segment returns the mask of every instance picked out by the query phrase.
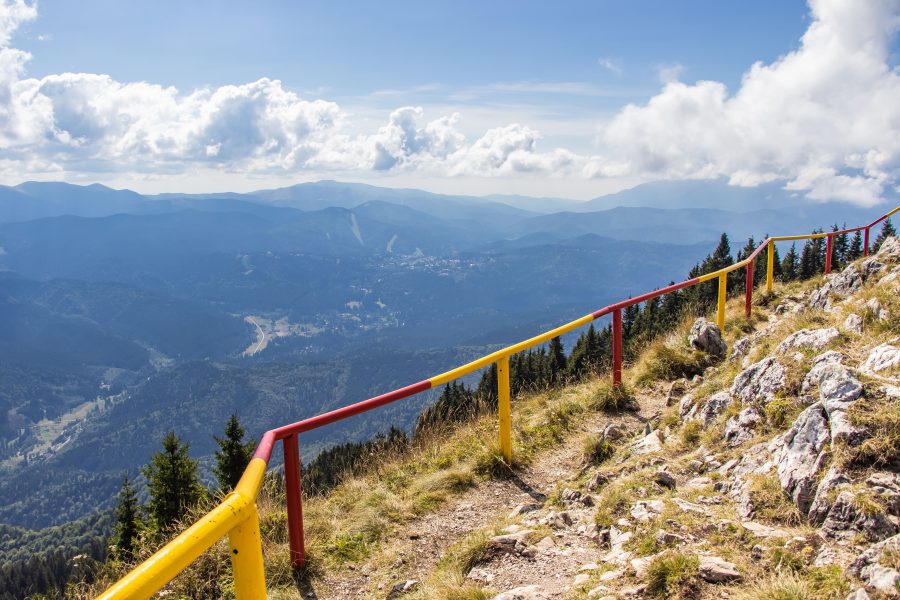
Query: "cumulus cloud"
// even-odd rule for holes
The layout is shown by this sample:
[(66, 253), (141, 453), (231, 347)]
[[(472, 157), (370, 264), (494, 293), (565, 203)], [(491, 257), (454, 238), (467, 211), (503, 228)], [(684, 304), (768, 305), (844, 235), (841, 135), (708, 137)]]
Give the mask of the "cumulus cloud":
[[(869, 205), (897, 186), (900, 161), (900, 77), (889, 61), (889, 43), (900, 27), (900, 0), (810, 0), (811, 23), (798, 48), (770, 64), (752, 64), (735, 92), (716, 81), (683, 82), (681, 65), (659, 67), (663, 88), (645, 103), (628, 105), (599, 127), (596, 152), (589, 156), (562, 149), (543, 150), (541, 133), (523, 123), (500, 124), (470, 138), (461, 131), (461, 114), (429, 115), (420, 107), (398, 107), (376, 131), (361, 131), (351, 114), (333, 101), (303, 98), (275, 80), (263, 78), (250, 83), (184, 91), (147, 82), (119, 82), (104, 74), (62, 73), (37, 79), (27, 76), (29, 54), (13, 47), (13, 35), (22, 25), (37, 18), (35, 6), (22, 0), (0, 0), (0, 165), (5, 171), (32, 172), (179, 174), (200, 167), (251, 175), (344, 172), (420, 173), (440, 177), (538, 176), (639, 179), (726, 178), (734, 185), (751, 186), (775, 180), (816, 200), (842, 199)], [(619, 62), (600, 58), (599, 65), (615, 72)]]
[(900, 0), (810, 0), (813, 20), (797, 48), (772, 64), (755, 63), (745, 74), (740, 87), (732, 96), (721, 82), (701, 81), (689, 86), (676, 80), (667, 82), (662, 91), (643, 105), (628, 105), (610, 121), (601, 134), (602, 156), (594, 157), (585, 172), (596, 177), (636, 174), (657, 178), (704, 178), (727, 177), (735, 185), (756, 185), (762, 182), (784, 180), (789, 188), (799, 190), (816, 200), (844, 199), (866, 205), (877, 203), (886, 190), (896, 187), (900, 157), (900, 77), (888, 62), (889, 42), (900, 26)]

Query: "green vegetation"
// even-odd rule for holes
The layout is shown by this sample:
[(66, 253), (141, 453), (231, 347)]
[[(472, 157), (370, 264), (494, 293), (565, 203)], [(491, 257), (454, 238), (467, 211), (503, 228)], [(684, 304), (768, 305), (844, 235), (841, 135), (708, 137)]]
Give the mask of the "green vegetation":
[(245, 431), (233, 413), (227, 422), (225, 430), (225, 436), (221, 438), (213, 436), (220, 449), (215, 454), (216, 464), (214, 468), (214, 472), (217, 478), (221, 489), (226, 491), (234, 489), (250, 461), (256, 445), (254, 441), (244, 442)]
[(647, 592), (652, 596), (669, 598), (690, 597), (694, 587), (698, 584), (698, 575), (699, 559), (695, 556), (676, 551), (667, 551), (652, 560), (647, 569)]
[(199, 481), (197, 462), (189, 457), (189, 444), (180, 440), (173, 432), (168, 432), (162, 442), (163, 449), (152, 456), (149, 464), (141, 470), (147, 480), (150, 497), (147, 510), (155, 525), (160, 530), (167, 530), (186, 515), (189, 509), (197, 505), (206, 493)]

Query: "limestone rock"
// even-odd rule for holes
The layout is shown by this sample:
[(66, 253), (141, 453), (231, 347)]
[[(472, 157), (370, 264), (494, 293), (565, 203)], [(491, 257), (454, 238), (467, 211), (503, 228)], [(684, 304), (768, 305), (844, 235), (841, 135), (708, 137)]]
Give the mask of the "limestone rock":
[(634, 453), (640, 455), (662, 451), (662, 442), (658, 430), (654, 430), (633, 444), (631, 447)]
[(419, 586), (419, 582), (416, 580), (407, 580), (407, 581), (399, 583), (393, 586), (390, 593), (386, 596), (387, 600), (392, 600), (400, 597), (414, 590)]
[(711, 583), (725, 583), (739, 580), (742, 578), (735, 565), (720, 558), (715, 556), (700, 556), (699, 574), (702, 579)]
[(900, 365), (900, 349), (890, 344), (883, 344), (873, 348), (861, 367), (862, 371), (869, 374), (874, 374), (887, 369)]
[(889, 318), (889, 314), (882, 306), (878, 298), (873, 297), (865, 303), (866, 312), (874, 318), (880, 321), (884, 321)]
[(823, 348), (835, 339), (840, 335), (837, 329), (832, 328), (812, 329), (801, 329), (791, 334), (780, 343), (778, 347), (778, 352), (782, 354), (792, 349), (802, 347), (818, 350)]
[(869, 540), (877, 542), (888, 538), (898, 533), (898, 526), (883, 513), (877, 512), (868, 515), (857, 508), (855, 500), (856, 494), (848, 490), (839, 493), (821, 528), (823, 533), (831, 537), (839, 537), (845, 532), (859, 531), (865, 534)]
[(784, 387), (786, 383), (786, 376), (784, 368), (778, 363), (774, 357), (767, 357), (744, 370), (735, 377), (730, 391), (732, 395), (746, 402), (757, 400), (771, 401), (774, 397), (776, 392)]
[(808, 516), (810, 523), (817, 525), (821, 524), (826, 518), (833, 505), (831, 499), (833, 491), (846, 484), (850, 483), (849, 479), (836, 465), (832, 465), (826, 473), (817, 487), (813, 501), (811, 504)]
[(832, 293), (845, 296), (855, 293), (862, 288), (863, 280), (855, 265), (851, 264), (842, 271), (834, 275), (831, 280), (831, 287)]
[(734, 342), (729, 359), (731, 361), (739, 360), (748, 354), (750, 349), (751, 343), (749, 337), (743, 337)]
[(840, 440), (845, 440), (852, 445), (858, 444), (864, 437), (864, 431), (851, 424), (846, 414), (851, 405), (862, 395), (863, 387), (861, 383), (847, 367), (839, 364), (827, 364), (819, 371), (819, 383), (820, 399), (828, 417), (832, 444)]
[(732, 396), (726, 391), (722, 391), (717, 393), (710, 397), (697, 413), (697, 416), (706, 428), (712, 425), (716, 418), (724, 412), (732, 402)]
[(822, 373), (829, 364), (842, 364), (844, 357), (840, 352), (831, 350), (820, 354), (813, 359), (812, 365), (810, 370), (804, 378), (801, 387), (801, 394), (806, 394), (810, 392), (813, 387), (819, 385)]
[(883, 271), (887, 266), (875, 257), (868, 257), (860, 263), (860, 271), (864, 280), (867, 280), (873, 276), (877, 275)]
[(813, 498), (817, 475), (827, 458), (825, 448), (830, 439), (826, 412), (821, 402), (816, 402), (801, 413), (787, 432), (773, 440), (769, 445), (769, 449), (773, 456), (782, 488), (793, 500), (802, 514), (807, 515)]
[(847, 596), (846, 600), (870, 600), (870, 597), (864, 588), (860, 588), (853, 592)]
[(729, 418), (726, 423), (724, 431), (724, 437), (726, 445), (730, 447), (735, 447), (741, 445), (754, 437), (754, 430), (756, 426), (762, 419), (761, 413), (752, 405), (741, 410), (737, 416)]
[(900, 243), (895, 236), (891, 236), (884, 240), (875, 256), (878, 260), (895, 262), (900, 260)]
[(671, 489), (675, 489), (677, 484), (675, 477), (671, 475), (668, 471), (664, 469), (660, 469), (655, 476), (654, 481), (661, 486)]
[(897, 596), (900, 588), (900, 572), (893, 568), (884, 566), (877, 564), (866, 567), (862, 572), (861, 577), (871, 587), (889, 596)]
[(682, 419), (688, 419), (693, 417), (696, 411), (694, 396), (691, 394), (685, 394), (681, 399), (679, 403), (679, 413)]
[(846, 318), (843, 323), (843, 328), (848, 331), (857, 334), (861, 334), (863, 330), (863, 321), (862, 317), (854, 313), (850, 313)]
[(505, 591), (495, 596), (493, 600), (546, 600), (549, 596), (539, 587), (535, 585), (530, 585), (528, 586), (524, 586)]
[(724, 358), (727, 351), (727, 347), (722, 337), (721, 331), (717, 325), (701, 317), (695, 321), (690, 331), (688, 341), (693, 348), (700, 350), (716, 358)]
[(687, 381), (683, 378), (679, 378), (671, 383), (668, 390), (666, 400), (666, 406), (672, 406), (687, 392)]
[(664, 509), (664, 503), (659, 500), (651, 500), (647, 501), (639, 501), (634, 504), (630, 511), (631, 516), (636, 520), (642, 522), (646, 522), (662, 513)]
[(604, 428), (600, 436), (606, 441), (613, 442), (624, 438), (627, 434), (626, 428), (621, 424), (609, 422)]

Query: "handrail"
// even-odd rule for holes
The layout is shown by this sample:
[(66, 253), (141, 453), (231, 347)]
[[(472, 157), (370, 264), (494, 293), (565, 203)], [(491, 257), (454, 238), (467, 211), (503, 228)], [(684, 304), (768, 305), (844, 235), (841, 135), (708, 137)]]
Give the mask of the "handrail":
[(249, 464), (234, 491), (226, 496), (220, 504), (104, 592), (98, 599), (147, 598), (160, 589), (226, 534), (229, 538), (236, 597), (240, 600), (264, 598), (266, 594), (256, 498), (259, 492), (275, 443), (281, 440), (284, 452), (288, 521), (291, 561), (295, 568), (302, 568), (305, 560), (300, 479), (299, 434), (330, 424), (419, 393), (459, 378), (492, 364), (498, 366), (498, 402), (500, 447), (505, 460), (511, 464), (512, 455), (510, 411), (509, 357), (571, 331), (603, 316), (612, 314), (612, 377), (614, 386), (621, 386), (622, 356), (622, 309), (697, 284), (718, 278), (717, 325), (724, 329), (727, 274), (746, 267), (745, 312), (751, 314), (754, 273), (754, 262), (764, 249), (768, 249), (766, 291), (772, 292), (774, 267), (774, 242), (827, 237), (825, 273), (831, 273), (831, 258), (834, 236), (864, 230), (864, 255), (868, 257), (870, 229), (900, 210), (898, 206), (869, 224), (849, 229), (801, 235), (768, 237), (746, 258), (725, 268), (612, 304), (536, 336), (498, 350), (461, 366), (405, 387), (350, 405), (265, 432)]

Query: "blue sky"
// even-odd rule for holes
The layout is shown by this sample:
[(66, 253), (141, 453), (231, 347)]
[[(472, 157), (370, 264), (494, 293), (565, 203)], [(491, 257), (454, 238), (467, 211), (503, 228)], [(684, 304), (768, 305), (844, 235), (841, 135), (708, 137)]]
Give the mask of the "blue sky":
[(731, 2), (696, 1), (572, 2), (310, 2), (120, 1), (0, 0), (0, 35), (13, 78), (0, 84), (9, 87), (7, 136), (0, 138), (0, 179), (13, 184), (16, 177), (108, 183), (147, 191), (247, 189), (325, 178), (473, 193), (531, 193), (586, 198), (653, 179), (726, 178), (737, 186), (777, 180), (818, 200), (840, 198), (867, 204), (895, 191), (900, 150), (891, 139), (896, 115), (888, 100), (896, 90), (898, 0), (838, 0)]

